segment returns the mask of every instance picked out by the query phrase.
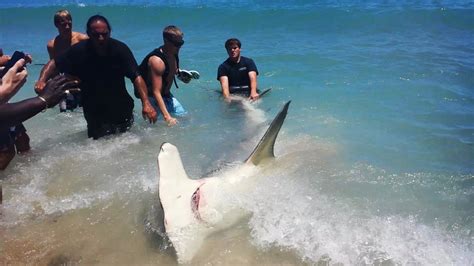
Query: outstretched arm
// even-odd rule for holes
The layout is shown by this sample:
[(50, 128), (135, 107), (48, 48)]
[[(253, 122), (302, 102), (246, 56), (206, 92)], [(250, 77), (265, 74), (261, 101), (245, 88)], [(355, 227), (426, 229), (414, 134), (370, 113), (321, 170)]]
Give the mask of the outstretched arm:
[(165, 104), (162, 96), (163, 86), (162, 87), (163, 81), (163, 77), (165, 70), (165, 64), (160, 58), (156, 56), (152, 56), (149, 60), (148, 65), (150, 72), (153, 89), (153, 95), (157, 102), (159, 108), (162, 114), (164, 119), (169, 126), (173, 126), (173, 125), (177, 124), (177, 119), (171, 116), (168, 111)]
[(18, 124), (30, 118), (41, 111), (47, 108), (47, 104), (37, 96), (33, 98), (28, 99), (15, 103), (9, 103), (0, 105), (0, 129), (7, 128)]
[(228, 77), (226, 76), (220, 76), (219, 78), (220, 86), (221, 84), (222, 96), (223, 96), (225, 101), (229, 102), (230, 100), (230, 95), (229, 86)]
[(18, 124), (30, 118), (39, 112), (47, 108), (50, 108), (54, 106), (65, 96), (67, 92), (79, 91), (78, 85), (78, 81), (66, 76), (58, 75), (55, 78), (48, 80), (43, 90), (40, 92), (39, 96), (24, 100), (17, 103), (0, 104), (0, 129), (4, 129)]
[(259, 97), (259, 95), (257, 91), (257, 74), (255, 71), (251, 71), (247, 74), (249, 75), (250, 83), (250, 100), (257, 100)]
[(58, 69), (57, 71), (55, 60), (51, 59), (42, 69), (38, 80), (35, 84), (34, 90), (38, 93), (40, 93), (44, 88), (48, 79), (58, 74)]
[(146, 84), (142, 77), (141, 76), (137, 76), (134, 81), (133, 83), (135, 88), (138, 92), (141, 100), (142, 102), (142, 114), (144, 118), (144, 119), (148, 119), (150, 123), (155, 123), (157, 119), (157, 114), (153, 107), (151, 105), (150, 101), (148, 100)]

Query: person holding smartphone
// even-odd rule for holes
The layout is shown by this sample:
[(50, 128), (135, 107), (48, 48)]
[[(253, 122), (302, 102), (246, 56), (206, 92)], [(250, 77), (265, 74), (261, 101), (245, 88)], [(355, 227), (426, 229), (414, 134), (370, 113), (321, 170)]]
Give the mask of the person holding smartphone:
[(0, 170), (4, 170), (15, 156), (15, 150), (19, 153), (29, 150), (29, 138), (26, 134), (26, 130), (21, 123), (45, 109), (55, 106), (69, 92), (78, 91), (78, 81), (71, 77), (62, 75), (49, 80), (45, 85), (43, 91), (36, 97), (31, 98), (15, 103), (7, 103), (25, 83), (28, 74), (25, 65), (28, 59), (21, 58), (5, 73), (0, 82)]
[[(31, 63), (32, 59), (31, 56), (19, 51), (15, 51), (14, 53), (4, 65), (3, 69), (0, 70), (1, 85), (0, 94), (0, 104), (6, 104), (19, 90), (24, 84), (26, 82), (27, 72), (25, 67), (26, 63)], [(18, 124), (10, 126), (7, 130), (0, 130), (0, 170), (5, 168), (14, 156), (15, 152), (19, 154), (26, 153), (31, 149), (30, 144), (30, 139), (23, 124), (20, 121)]]
[[(24, 84), (26, 82), (27, 72), (24, 66), (26, 64), (26, 60), (22, 57), (25, 57), (24, 53), (20, 52), (15, 52), (15, 57), (7, 62), (0, 69), (1, 86), (0, 93), (0, 104), (7, 103), (17, 92)], [(5, 75), (9, 72), (9, 75)], [(16, 56), (18, 53), (18, 58)]]

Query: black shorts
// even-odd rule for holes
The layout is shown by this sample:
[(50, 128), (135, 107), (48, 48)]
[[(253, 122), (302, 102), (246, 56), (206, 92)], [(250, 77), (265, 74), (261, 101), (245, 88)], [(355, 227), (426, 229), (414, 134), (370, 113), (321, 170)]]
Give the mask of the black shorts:
[(120, 123), (113, 123), (95, 120), (96, 119), (89, 119), (87, 127), (88, 127), (88, 137), (90, 138), (97, 139), (104, 136), (119, 133), (125, 132), (130, 129), (134, 121), (133, 114), (124, 121)]
[(15, 140), (17, 136), (21, 134), (26, 132), (26, 129), (22, 123), (18, 125), (2, 131), (0, 131), (0, 152), (9, 150), (11, 146), (15, 144)]

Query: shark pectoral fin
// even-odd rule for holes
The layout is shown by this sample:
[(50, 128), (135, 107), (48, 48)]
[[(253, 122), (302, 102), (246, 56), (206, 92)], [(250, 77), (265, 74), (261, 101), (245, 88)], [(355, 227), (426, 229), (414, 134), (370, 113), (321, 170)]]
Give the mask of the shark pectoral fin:
[(257, 166), (263, 159), (274, 157), (274, 145), (279, 132), (286, 117), (290, 102), (292, 101), (288, 101), (273, 120), (271, 124), (258, 144), (247, 160), (244, 162), (251, 163)]

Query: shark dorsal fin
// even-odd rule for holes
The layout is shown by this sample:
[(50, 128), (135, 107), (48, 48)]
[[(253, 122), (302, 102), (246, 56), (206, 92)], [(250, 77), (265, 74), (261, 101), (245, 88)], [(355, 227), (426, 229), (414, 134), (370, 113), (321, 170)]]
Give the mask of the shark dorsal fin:
[(283, 123), (286, 117), (290, 102), (292, 101), (288, 101), (274, 119), (262, 138), (254, 150), (245, 162), (250, 163), (257, 165), (264, 159), (274, 157), (274, 147), (275, 141)]

